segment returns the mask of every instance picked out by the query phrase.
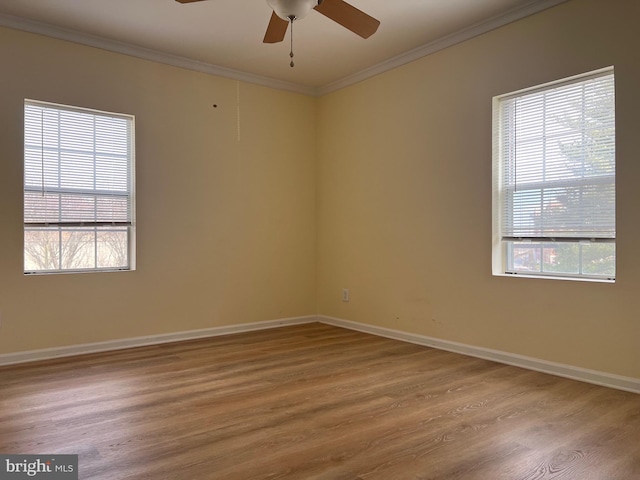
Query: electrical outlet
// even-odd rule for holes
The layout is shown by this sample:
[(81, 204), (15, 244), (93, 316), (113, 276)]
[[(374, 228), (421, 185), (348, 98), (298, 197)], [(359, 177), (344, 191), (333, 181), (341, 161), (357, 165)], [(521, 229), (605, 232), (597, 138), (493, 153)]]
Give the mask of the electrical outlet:
[(342, 293), (342, 301), (345, 302), (349, 302), (350, 296), (350, 294), (349, 289), (345, 288), (343, 288)]

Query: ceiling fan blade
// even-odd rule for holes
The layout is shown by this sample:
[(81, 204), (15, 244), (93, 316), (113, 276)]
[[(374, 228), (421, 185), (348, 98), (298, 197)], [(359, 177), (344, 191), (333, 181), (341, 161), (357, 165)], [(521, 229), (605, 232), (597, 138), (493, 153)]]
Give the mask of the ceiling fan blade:
[(274, 12), (273, 12), (264, 38), (263, 43), (277, 43), (283, 41), (289, 24), (290, 23), (282, 19)]
[(370, 16), (342, 0), (325, 0), (314, 8), (316, 10), (349, 30), (355, 33), (363, 38), (367, 38), (377, 31), (380, 21)]
[(203, 1), (205, 0), (176, 0), (177, 2), (185, 4), (183, 3), (189, 3)]

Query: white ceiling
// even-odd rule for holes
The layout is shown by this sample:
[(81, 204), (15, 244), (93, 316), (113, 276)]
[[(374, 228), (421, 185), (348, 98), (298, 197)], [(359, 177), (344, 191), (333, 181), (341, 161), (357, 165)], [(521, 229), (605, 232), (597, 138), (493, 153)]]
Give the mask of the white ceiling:
[(284, 42), (276, 44), (261, 43), (272, 11), (265, 0), (210, 0), (182, 5), (173, 0), (0, 0), (0, 25), (26, 30), (221, 75), (311, 94), (322, 94), (510, 22), (558, 4), (566, 0), (348, 0), (351, 4), (381, 21), (378, 31), (368, 39), (364, 40), (315, 11), (295, 24), (294, 38), (295, 68), (289, 66), (290, 37), (288, 32)]

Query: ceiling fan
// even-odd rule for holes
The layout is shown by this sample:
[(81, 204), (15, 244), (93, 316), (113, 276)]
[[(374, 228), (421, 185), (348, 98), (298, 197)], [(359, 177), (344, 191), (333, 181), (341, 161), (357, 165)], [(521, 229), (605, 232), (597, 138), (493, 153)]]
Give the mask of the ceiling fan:
[[(365, 39), (377, 31), (380, 21), (372, 17), (342, 0), (265, 0), (273, 10), (263, 41), (265, 43), (277, 43), (283, 41), (289, 24), (293, 26), (293, 22), (301, 19), (313, 9)], [(204, 0), (175, 0), (180, 3), (186, 3), (199, 2)], [(293, 57), (293, 47), (290, 56)]]

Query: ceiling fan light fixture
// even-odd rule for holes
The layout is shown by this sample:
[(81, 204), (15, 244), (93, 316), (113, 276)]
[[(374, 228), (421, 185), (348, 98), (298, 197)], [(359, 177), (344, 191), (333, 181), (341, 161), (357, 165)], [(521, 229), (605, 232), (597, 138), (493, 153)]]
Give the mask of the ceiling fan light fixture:
[(267, 0), (268, 4), (279, 17), (286, 21), (299, 20), (308, 14), (312, 9), (318, 5), (318, 0)]

